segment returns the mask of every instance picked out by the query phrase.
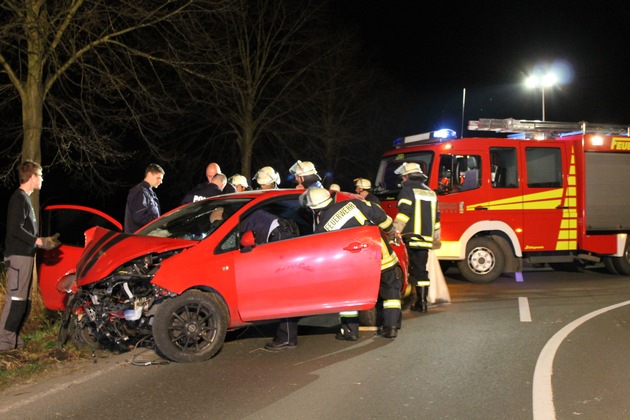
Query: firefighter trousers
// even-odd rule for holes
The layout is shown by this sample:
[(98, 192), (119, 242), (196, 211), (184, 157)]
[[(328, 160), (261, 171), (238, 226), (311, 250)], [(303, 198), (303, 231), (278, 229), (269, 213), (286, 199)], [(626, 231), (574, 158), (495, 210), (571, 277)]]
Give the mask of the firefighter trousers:
[(401, 283), (401, 279), (397, 276), (395, 267), (391, 267), (381, 272), (381, 278), (379, 292), (379, 297), (382, 302), (383, 308), (383, 326), (388, 327), (395, 327), (400, 328), (401, 314), (401, 301), (400, 297)]

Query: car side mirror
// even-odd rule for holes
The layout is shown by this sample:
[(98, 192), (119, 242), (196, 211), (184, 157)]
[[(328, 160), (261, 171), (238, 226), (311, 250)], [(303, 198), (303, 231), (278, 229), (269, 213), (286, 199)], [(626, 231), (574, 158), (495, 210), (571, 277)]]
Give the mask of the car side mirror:
[(245, 231), (241, 236), (240, 243), (241, 247), (245, 250), (251, 250), (256, 245), (255, 238), (253, 232), (254, 231)]

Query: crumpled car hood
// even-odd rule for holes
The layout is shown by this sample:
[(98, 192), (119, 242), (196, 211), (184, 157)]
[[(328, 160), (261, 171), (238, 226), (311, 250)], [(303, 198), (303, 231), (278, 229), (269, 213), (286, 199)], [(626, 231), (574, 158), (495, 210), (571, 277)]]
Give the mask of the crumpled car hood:
[(188, 248), (197, 244), (197, 241), (149, 236), (134, 235), (112, 231), (101, 227), (95, 227), (85, 231), (86, 241), (86, 247), (77, 265), (77, 283), (81, 286), (98, 281), (112, 273), (115, 269), (129, 261), (150, 253), (159, 253), (172, 250)]

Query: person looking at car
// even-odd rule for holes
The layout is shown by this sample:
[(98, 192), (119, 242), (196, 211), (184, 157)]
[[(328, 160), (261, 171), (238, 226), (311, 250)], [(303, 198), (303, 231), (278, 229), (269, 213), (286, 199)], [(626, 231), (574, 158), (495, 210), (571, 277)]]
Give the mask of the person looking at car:
[(270, 166), (266, 166), (258, 170), (254, 178), (259, 185), (260, 189), (264, 190), (273, 189), (277, 189), (280, 183), (280, 177), (278, 173)]
[(439, 241), (440, 221), (437, 209), (437, 196), (425, 183), (428, 178), (422, 171), (418, 162), (402, 163), (394, 172), (402, 177), (402, 188), (397, 198), (398, 202), (398, 212), (394, 220), (394, 225), (397, 232), (401, 232), (403, 239), (408, 251), (410, 276), (415, 280), (416, 301), (411, 307), (411, 311), (427, 312), (427, 299), (430, 282), (427, 268), (428, 254), (429, 250), (433, 248), (435, 243)]
[(368, 179), (361, 178), (354, 179), (355, 183), (355, 189), (356, 193), (365, 199), (379, 205), (381, 204), (380, 199), (370, 192), (371, 187), (371, 183)]
[(162, 184), (165, 173), (164, 169), (158, 164), (149, 164), (145, 171), (145, 175), (144, 180), (132, 188), (130, 190), (127, 198), (124, 222), (124, 233), (133, 233), (143, 226), (160, 216), (160, 206), (158, 198), (153, 190)]
[[(401, 300), (400, 295), (401, 281), (396, 274), (395, 268), (398, 264), (398, 259), (391, 247), (388, 240), (395, 240), (395, 232), (392, 220), (381, 207), (365, 200), (353, 199), (334, 203), (328, 190), (317, 187), (311, 187), (304, 192), (300, 198), (301, 203), (309, 208), (314, 212), (315, 220), (315, 233), (344, 229), (372, 224), (378, 226), (381, 230), (381, 247), (382, 251), (381, 268), (381, 278), (379, 290), (379, 296), (382, 300), (383, 306), (383, 324), (377, 333), (386, 338), (395, 338), (401, 322)], [(359, 318), (357, 310), (340, 313), (341, 327), (335, 338), (342, 340), (353, 341), (358, 340)]]
[(236, 174), (230, 178), (230, 182), (234, 187), (236, 191), (237, 192), (241, 192), (245, 191), (249, 189), (249, 186), (247, 180), (244, 175)]
[(289, 170), (292, 175), (294, 176), (297, 183), (296, 189), (306, 189), (310, 187), (310, 186), (314, 186), (322, 188), (321, 179), (318, 174), (313, 163), (309, 161), (303, 161), (298, 160)]
[(181, 205), (205, 199), (213, 196), (235, 192), (237, 191), (232, 185), (227, 182), (227, 177), (223, 174), (221, 172), (219, 165), (215, 163), (210, 163), (206, 169), (206, 174), (207, 182), (200, 183), (187, 193), (181, 201)]
[(10, 198), (8, 206), (4, 258), (4, 262), (7, 272), (7, 280), (5, 294), (5, 302), (0, 320), (0, 351), (5, 351), (23, 348), (24, 344), (19, 334), (28, 316), (31, 301), (30, 296), (35, 253), (38, 247), (49, 251), (61, 245), (58, 239), (59, 233), (49, 237), (38, 237), (38, 226), (35, 214), (30, 198), (33, 191), (41, 189), (43, 182), (42, 168), (40, 164), (28, 160), (21, 163), (17, 169), (20, 185)]

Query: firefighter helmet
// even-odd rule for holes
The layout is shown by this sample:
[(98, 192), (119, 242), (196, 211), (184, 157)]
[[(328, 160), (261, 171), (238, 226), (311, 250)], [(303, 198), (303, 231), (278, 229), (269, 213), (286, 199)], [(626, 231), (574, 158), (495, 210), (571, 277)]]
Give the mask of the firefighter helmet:
[(399, 167), (395, 170), (395, 174), (402, 175), (406, 175), (414, 173), (424, 174), (423, 173), (419, 164), (415, 162), (407, 162), (409, 163), (404, 163)]
[(357, 178), (353, 181), (355, 181), (355, 187), (358, 187), (364, 190), (369, 190), (371, 187), (371, 183), (369, 180), (362, 178)]
[(310, 208), (314, 210), (323, 208), (329, 205), (332, 201), (329, 191), (323, 188), (317, 187), (309, 187), (300, 197), (300, 201), (302, 205)]
[(248, 184), (247, 180), (243, 175), (237, 174), (233, 176), (232, 176), (230, 181), (234, 186), (239, 185), (243, 187), (244, 188), (248, 188)]
[(313, 163), (309, 161), (303, 161), (298, 160), (289, 170), (292, 175), (299, 176), (316, 175), (317, 172)]
[(254, 178), (259, 185), (268, 185), (273, 183), (278, 184), (280, 183), (280, 176), (271, 166), (267, 166), (260, 169), (256, 174)]
[(341, 191), (339, 185), (335, 183), (334, 183), (330, 185), (329, 190), (332, 191), (337, 191), (337, 192)]

